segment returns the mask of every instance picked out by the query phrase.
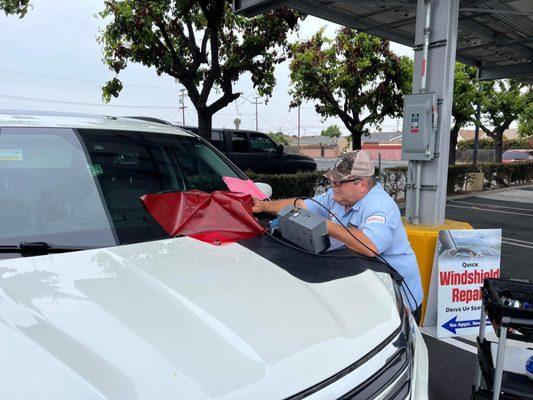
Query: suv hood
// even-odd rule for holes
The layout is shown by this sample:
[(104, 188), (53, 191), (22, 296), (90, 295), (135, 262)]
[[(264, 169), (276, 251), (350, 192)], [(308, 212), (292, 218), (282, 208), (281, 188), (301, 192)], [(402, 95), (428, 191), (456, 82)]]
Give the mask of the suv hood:
[(0, 398), (21, 399), (45, 398), (62, 399), (199, 399), (212, 398), (237, 399), (284, 398), (320, 382), (358, 360), (386, 339), (401, 324), (388, 277), (371, 271), (320, 283), (306, 283), (240, 244), (214, 246), (185, 237), (175, 239), (63, 254), (0, 261), (0, 349), (2, 356)]

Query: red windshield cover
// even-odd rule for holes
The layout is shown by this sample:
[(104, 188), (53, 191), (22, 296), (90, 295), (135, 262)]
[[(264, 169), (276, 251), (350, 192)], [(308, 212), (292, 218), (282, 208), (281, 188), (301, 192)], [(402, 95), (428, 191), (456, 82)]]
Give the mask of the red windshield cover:
[(253, 197), (247, 194), (216, 191), (210, 194), (196, 190), (185, 192), (178, 192), (159, 194), (149, 194), (142, 196), (141, 200), (148, 211), (170, 236), (185, 235), (206, 242), (216, 244), (241, 240), (261, 235), (265, 230), (257, 221), (252, 213)]

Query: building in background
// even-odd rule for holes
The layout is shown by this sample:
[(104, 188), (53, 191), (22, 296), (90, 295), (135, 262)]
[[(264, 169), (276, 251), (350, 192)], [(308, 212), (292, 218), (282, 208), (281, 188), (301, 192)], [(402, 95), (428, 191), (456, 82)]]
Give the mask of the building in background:
[[(347, 136), (342, 136), (335, 140), (328, 137), (317, 135), (300, 137), (299, 143), (300, 145), (300, 154), (315, 158), (336, 159), (342, 152), (351, 149)], [(376, 132), (362, 138), (362, 148), (369, 153), (371, 159), (377, 160), (381, 154), (381, 160), (386, 160), (397, 161), (401, 159), (401, 132)], [(287, 146), (285, 146), (286, 151), (292, 153), (298, 153), (298, 139), (295, 137), (291, 137)]]

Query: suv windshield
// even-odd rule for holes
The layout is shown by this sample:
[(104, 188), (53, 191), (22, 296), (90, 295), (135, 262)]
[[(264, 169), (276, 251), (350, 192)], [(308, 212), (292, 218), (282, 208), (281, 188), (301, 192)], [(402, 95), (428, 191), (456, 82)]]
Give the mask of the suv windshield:
[(143, 194), (197, 189), (209, 192), (226, 189), (222, 176), (244, 177), (229, 165), (210, 147), (196, 137), (166, 134), (86, 129), (4, 128), (0, 133), (0, 245), (16, 245), (23, 241), (41, 241), (56, 246), (101, 247), (160, 239), (168, 236), (147, 212), (139, 199)]

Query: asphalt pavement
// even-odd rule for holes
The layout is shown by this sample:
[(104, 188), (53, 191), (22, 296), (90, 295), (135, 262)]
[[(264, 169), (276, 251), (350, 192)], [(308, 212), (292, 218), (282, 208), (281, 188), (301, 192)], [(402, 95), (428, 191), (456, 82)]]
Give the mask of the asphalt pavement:
[[(490, 192), (470, 197), (451, 198), (446, 203), (446, 218), (469, 223), (476, 229), (502, 228), (502, 246), (501, 273), (502, 277), (533, 280), (533, 222), (533, 186), (522, 187), (496, 193)], [(476, 350), (474, 342), (475, 337), (445, 339), (441, 340), (433, 337), (426, 332), (424, 336), (429, 352), (430, 368), (429, 372), (430, 400), (470, 399), (476, 363)]]

